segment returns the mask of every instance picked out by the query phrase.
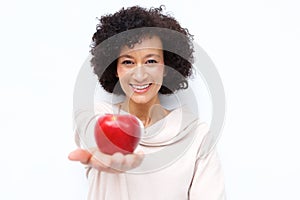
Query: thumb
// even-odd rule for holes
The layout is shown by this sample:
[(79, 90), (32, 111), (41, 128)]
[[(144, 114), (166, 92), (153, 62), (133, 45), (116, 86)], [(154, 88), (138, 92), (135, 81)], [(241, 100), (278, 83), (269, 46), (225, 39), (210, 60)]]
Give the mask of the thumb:
[(76, 150), (71, 152), (68, 157), (69, 160), (74, 161), (79, 161), (84, 164), (88, 164), (90, 159), (92, 155), (87, 151), (82, 149), (76, 149)]

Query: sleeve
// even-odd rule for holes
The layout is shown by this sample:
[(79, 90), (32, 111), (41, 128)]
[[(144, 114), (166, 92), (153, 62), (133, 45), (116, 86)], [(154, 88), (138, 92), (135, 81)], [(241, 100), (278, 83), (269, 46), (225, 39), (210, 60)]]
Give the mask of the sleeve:
[(73, 117), (73, 121), (74, 125), (73, 126), (75, 134), (75, 141), (78, 147), (79, 147), (87, 149), (95, 147), (96, 145), (94, 138), (94, 127), (97, 121), (98, 117), (103, 115), (107, 113), (112, 113), (112, 106), (106, 103), (102, 102), (95, 105), (94, 108), (84, 108), (74, 111)]
[(204, 157), (198, 158), (196, 162), (194, 174), (192, 182), (190, 187), (189, 194), (189, 200), (226, 200), (224, 181), (223, 172), (222, 172), (220, 160), (217, 153), (216, 148), (214, 148), (211, 152)]
[(81, 110), (75, 113), (74, 114), (74, 127), (75, 137), (75, 141), (78, 147), (86, 149), (92, 148), (94, 146), (93, 141), (93, 128), (96, 122), (98, 114), (95, 113), (91, 110)]
[[(96, 106), (92, 109), (87, 107), (75, 110), (73, 114), (73, 127), (75, 135), (75, 141), (76, 145), (80, 148), (86, 149), (88, 150), (94, 147), (96, 147), (96, 144), (94, 138), (94, 127), (99, 116), (101, 116), (112, 111), (109, 109), (111, 109), (110, 105), (102, 102), (95, 105)], [(89, 177), (91, 167), (87, 166), (85, 166), (86, 170), (86, 176)]]

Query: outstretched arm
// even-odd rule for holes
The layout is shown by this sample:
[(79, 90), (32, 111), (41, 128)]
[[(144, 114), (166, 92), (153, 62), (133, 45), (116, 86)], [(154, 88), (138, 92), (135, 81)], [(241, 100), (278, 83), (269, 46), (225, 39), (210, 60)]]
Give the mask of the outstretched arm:
[(82, 163), (83, 164), (101, 171), (112, 173), (121, 173), (137, 167), (138, 166), (139, 166), (142, 161), (144, 156), (142, 152), (135, 153), (133, 154), (129, 154), (125, 155), (120, 153), (116, 153), (112, 155), (105, 154), (95, 148), (90, 152), (86, 150), (82, 149), (77, 149), (70, 153), (69, 155), (69, 159), (73, 161), (77, 161)]

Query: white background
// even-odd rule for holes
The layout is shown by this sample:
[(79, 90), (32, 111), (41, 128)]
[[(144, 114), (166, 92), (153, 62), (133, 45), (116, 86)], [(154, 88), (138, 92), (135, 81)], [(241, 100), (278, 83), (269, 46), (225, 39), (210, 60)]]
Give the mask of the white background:
[(226, 94), (226, 120), (219, 145), (219, 149), (225, 174), (227, 195), (229, 200), (265, 200), (300, 199), (299, 184), (300, 175), (299, 144), (300, 94), (299, 90), (300, 80), (300, 3), (295, 0), (257, 0), (247, 1), (243, 0), (177, 1), (115, 1), (70, 1), (1, 0), (0, 7), (0, 123), (0, 157), (1, 161), (0, 180), (0, 199), (21, 199), (42, 200), (64, 199), (81, 200), (86, 198), (87, 186), (83, 167), (79, 164), (68, 161), (67, 154), (75, 148), (72, 130), (72, 93), (77, 74), (89, 51), (89, 45), (97, 23), (96, 17), (119, 10), (123, 6), (140, 5), (149, 7), (165, 4), (168, 11), (195, 35), (195, 40), (208, 54), (215, 64), (222, 78)]

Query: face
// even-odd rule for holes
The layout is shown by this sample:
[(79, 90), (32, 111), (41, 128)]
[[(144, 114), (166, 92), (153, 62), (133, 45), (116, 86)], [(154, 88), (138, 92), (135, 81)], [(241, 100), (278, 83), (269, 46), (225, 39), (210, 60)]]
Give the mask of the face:
[(153, 102), (154, 105), (158, 99), (158, 92), (162, 84), (164, 73), (164, 65), (162, 45), (161, 41), (158, 37), (155, 36), (151, 37), (145, 37), (141, 43), (136, 43), (132, 49), (126, 46), (121, 49), (120, 55), (118, 59), (117, 66), (117, 75), (119, 78), (122, 89), (128, 98), (132, 101), (139, 104), (145, 104)]

